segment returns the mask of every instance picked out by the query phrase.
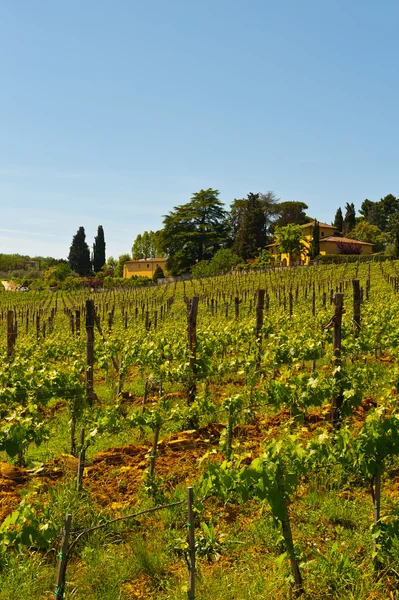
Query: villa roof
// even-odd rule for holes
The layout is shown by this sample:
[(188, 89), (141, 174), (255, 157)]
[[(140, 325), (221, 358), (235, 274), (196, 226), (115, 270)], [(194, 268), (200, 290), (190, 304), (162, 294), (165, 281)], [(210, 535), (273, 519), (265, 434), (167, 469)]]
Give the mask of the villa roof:
[[(317, 222), (320, 227), (327, 228), (331, 229), (336, 230), (336, 227), (332, 225), (321, 222)], [(316, 221), (314, 219), (313, 221), (306, 223), (300, 226), (303, 228), (310, 226), (315, 226)]]
[(162, 258), (150, 258), (136, 259), (132, 259), (128, 261), (127, 262), (126, 260), (124, 264), (128, 263), (147, 262), (157, 262), (164, 261), (168, 260), (164, 257), (160, 257)]
[(320, 243), (329, 241), (339, 243), (339, 242), (346, 243), (372, 246), (373, 244), (366, 242), (348, 238), (335, 236), (330, 236), (326, 237), (320, 238)]

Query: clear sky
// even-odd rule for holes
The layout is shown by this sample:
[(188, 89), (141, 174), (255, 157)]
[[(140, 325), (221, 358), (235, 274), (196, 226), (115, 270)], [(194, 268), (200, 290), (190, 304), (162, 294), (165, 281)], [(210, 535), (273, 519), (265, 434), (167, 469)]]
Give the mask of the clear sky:
[(99, 224), (104, 226), (108, 256), (129, 252), (136, 234), (161, 227), (163, 215), (202, 188), (215, 187), (226, 204), (251, 192), (272, 190), (283, 200), (306, 201), (309, 215), (330, 223), (337, 208), (353, 201), (358, 209), (365, 198), (376, 200), (389, 193), (399, 196), (399, 75), (398, 0), (113, 0), (1, 0), (0, 13), (0, 252), (66, 257), (74, 233), (83, 224), (90, 246)]

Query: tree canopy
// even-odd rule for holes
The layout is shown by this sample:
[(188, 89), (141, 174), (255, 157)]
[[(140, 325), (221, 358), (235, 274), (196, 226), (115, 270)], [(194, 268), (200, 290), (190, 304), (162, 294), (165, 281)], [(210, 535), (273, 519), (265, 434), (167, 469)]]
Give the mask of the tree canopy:
[(279, 247), (280, 251), (288, 254), (290, 258), (290, 263), (293, 259), (294, 255), (300, 254), (304, 247), (302, 240), (303, 232), (302, 228), (296, 224), (289, 223), (286, 226), (276, 227), (275, 234), (278, 239)]
[(167, 263), (167, 271), (172, 274), (178, 274), (189, 270), (191, 266), (202, 260), (210, 259), (217, 250), (227, 241), (227, 214), (218, 198), (219, 192), (210, 188), (206, 190), (201, 190), (193, 195), (190, 202), (176, 207), (168, 215), (164, 216), (164, 227), (160, 234), (160, 246), (168, 258)]
[(315, 220), (312, 232), (311, 256), (312, 260), (313, 259), (320, 255), (320, 230), (319, 221)]
[(229, 272), (233, 266), (235, 266), (241, 262), (240, 257), (230, 248), (220, 248), (215, 254), (211, 260), (205, 260), (200, 262), (192, 267), (192, 275), (195, 277), (202, 277), (213, 276)]
[(249, 193), (246, 199), (235, 200), (232, 205), (231, 211), (235, 216), (234, 220), (237, 222), (237, 228), (235, 240), (235, 249), (238, 255), (244, 259), (253, 258), (258, 254), (258, 249), (264, 247), (266, 243), (266, 218), (263, 206), (259, 194)]
[(335, 227), (337, 232), (342, 233), (343, 227), (343, 216), (341, 207), (339, 207), (336, 212), (334, 221), (333, 226)]
[(362, 204), (359, 212), (367, 222), (378, 227), (383, 232), (387, 231), (389, 227), (389, 223), (391, 216), (399, 212), (399, 199), (392, 194), (388, 194), (377, 202), (372, 201), (368, 199), (365, 199)]
[(138, 234), (133, 244), (132, 249), (132, 255), (133, 259), (158, 258), (163, 257), (163, 253), (160, 247), (160, 237), (159, 232), (149, 231), (144, 231), (143, 234)]
[(348, 235), (347, 237), (354, 240), (362, 241), (367, 242), (373, 244), (373, 251), (377, 252), (382, 251), (385, 245), (386, 237), (380, 229), (375, 225), (373, 225), (365, 221), (360, 221)]
[(84, 227), (81, 226), (73, 238), (68, 258), (69, 263), (72, 269), (81, 276), (89, 275), (91, 271), (90, 250), (85, 240), (86, 238)]
[(130, 254), (126, 253), (119, 256), (118, 260), (115, 265), (114, 270), (114, 276), (117, 277), (123, 277), (123, 267), (124, 263), (130, 260), (131, 260)]
[(106, 261), (106, 246), (104, 233), (103, 228), (100, 224), (98, 227), (97, 235), (94, 240), (93, 247), (93, 269), (96, 274), (101, 270), (104, 265)]
[(356, 214), (355, 207), (353, 203), (346, 203), (345, 210), (345, 216), (343, 221), (343, 225), (342, 232), (345, 235), (349, 234), (354, 228), (356, 224)]
[(279, 215), (275, 223), (275, 227), (281, 227), (285, 226), (289, 224), (294, 224), (301, 225), (311, 221), (312, 219), (306, 215), (305, 210), (309, 209), (305, 203), (298, 201), (286, 201), (284, 202), (280, 202), (277, 207), (278, 215)]

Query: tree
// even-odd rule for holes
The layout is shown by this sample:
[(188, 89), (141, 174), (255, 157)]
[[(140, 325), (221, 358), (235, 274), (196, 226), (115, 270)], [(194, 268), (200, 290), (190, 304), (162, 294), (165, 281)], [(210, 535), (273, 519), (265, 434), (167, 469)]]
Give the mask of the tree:
[(198, 278), (218, 275), (228, 273), (232, 267), (240, 263), (241, 261), (240, 257), (230, 248), (220, 248), (210, 260), (204, 260), (193, 266), (191, 271), (193, 276)]
[(381, 199), (379, 203), (382, 208), (382, 212), (385, 217), (385, 227), (381, 229), (383, 230), (387, 228), (390, 217), (398, 213), (399, 211), (399, 199), (392, 194), (388, 194), (388, 195)]
[(149, 231), (144, 231), (143, 234), (138, 234), (133, 244), (132, 249), (132, 255), (133, 259), (158, 258), (163, 257), (163, 253), (160, 247), (159, 232)]
[(123, 277), (123, 267), (124, 263), (130, 260), (131, 260), (130, 254), (126, 253), (119, 256), (118, 260), (114, 268), (114, 276), (117, 277)]
[(56, 286), (65, 281), (68, 277), (72, 275), (72, 269), (68, 263), (62, 263), (50, 267), (43, 273), (43, 278), (47, 285), (51, 287)]
[(336, 212), (334, 222), (333, 224), (336, 229), (336, 231), (342, 233), (343, 227), (343, 216), (341, 207), (339, 207)]
[[(116, 266), (118, 261), (111, 256), (107, 259), (107, 260), (106, 264), (107, 268), (114, 270)], [(129, 259), (130, 261), (130, 258)]]
[(247, 209), (247, 205), (249, 196), (256, 196), (262, 208), (263, 214), (263, 233), (265, 241), (262, 245), (268, 241), (271, 237), (271, 227), (278, 213), (279, 208), (279, 199), (274, 192), (270, 191), (265, 193), (249, 194), (246, 199), (235, 199), (231, 205), (230, 212), (228, 218), (230, 239), (228, 244), (231, 246), (235, 245), (238, 232)]
[(73, 238), (68, 258), (69, 263), (73, 271), (77, 272), (81, 276), (89, 275), (91, 271), (90, 250), (85, 240), (86, 238), (84, 227), (79, 227), (79, 228), (76, 234)]
[(132, 246), (132, 258), (135, 260), (142, 259), (144, 258), (143, 254), (142, 235), (138, 234), (135, 239)]
[(158, 279), (162, 279), (165, 278), (165, 275), (161, 267), (158, 265), (156, 268), (152, 278), (155, 284), (156, 282), (157, 284)]
[(399, 212), (391, 215), (388, 221), (387, 231), (388, 233), (388, 238), (393, 245), (393, 255), (395, 258), (399, 258)]
[(346, 235), (351, 232), (354, 228), (356, 224), (356, 213), (355, 208), (353, 203), (349, 204), (350, 203), (346, 203), (345, 210), (345, 216), (343, 222), (343, 227), (342, 232)]
[(244, 259), (253, 258), (258, 254), (258, 249), (264, 247), (266, 243), (266, 219), (264, 209), (258, 194), (248, 193), (247, 199), (235, 200), (232, 206), (232, 211), (237, 214), (237, 229), (235, 243), (235, 249), (238, 255)]
[(337, 249), (339, 254), (352, 255), (360, 255), (361, 253), (361, 246), (360, 244), (345, 242), (338, 242), (337, 245)]
[(314, 259), (318, 256), (320, 255), (320, 232), (319, 221), (315, 220), (312, 232), (311, 258)]
[(371, 213), (373, 209), (376, 204), (377, 203), (368, 199), (365, 199), (362, 203), (359, 212), (366, 221), (370, 222), (369, 219)]
[(383, 198), (381, 198), (379, 202), (374, 202), (368, 199), (364, 200), (361, 206), (360, 213), (369, 224), (377, 226), (383, 232), (388, 231), (388, 224), (391, 216), (399, 212), (399, 199), (391, 194), (389, 194)]
[(308, 209), (308, 207), (305, 203), (297, 201), (285, 201), (287, 202), (282, 202), (277, 205), (277, 209), (279, 216), (275, 222), (275, 227), (281, 227), (285, 226), (289, 224), (294, 224), (301, 225), (311, 221), (310, 217), (307, 216), (304, 211)]
[(276, 227), (275, 234), (278, 239), (279, 248), (281, 252), (289, 254), (290, 264), (292, 262), (294, 255), (300, 254), (304, 247), (302, 240), (302, 229), (299, 225), (290, 223), (285, 226)]
[(172, 275), (182, 273), (188, 270), (197, 262), (211, 258), (216, 251), (225, 243), (227, 231), (227, 214), (218, 198), (219, 191), (211, 189), (207, 189), (193, 194), (190, 202), (176, 207), (168, 215), (164, 216), (164, 227), (159, 236), (162, 251), (168, 256), (167, 269)]
[(250, 268), (257, 269), (266, 268), (271, 266), (274, 262), (274, 258), (267, 249), (262, 249), (258, 256), (255, 259), (250, 265)]
[(104, 265), (106, 261), (106, 255), (105, 251), (106, 247), (104, 233), (103, 228), (100, 224), (98, 227), (97, 235), (95, 238), (93, 245), (93, 269), (96, 274), (101, 270)]
[(360, 221), (355, 227), (347, 237), (355, 240), (367, 242), (373, 244), (373, 251), (378, 252), (382, 251), (384, 249), (386, 242), (386, 235), (375, 225), (370, 224), (366, 221)]

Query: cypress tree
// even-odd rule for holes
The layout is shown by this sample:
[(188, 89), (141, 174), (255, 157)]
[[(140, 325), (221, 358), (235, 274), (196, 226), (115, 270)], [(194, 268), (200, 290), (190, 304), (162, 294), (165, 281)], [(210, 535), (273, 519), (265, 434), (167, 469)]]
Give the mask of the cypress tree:
[(355, 207), (353, 203), (346, 203), (346, 213), (343, 222), (343, 227), (342, 232), (346, 235), (351, 232), (354, 228), (356, 224), (356, 214)]
[(312, 233), (312, 244), (311, 253), (312, 259), (315, 259), (320, 253), (320, 232), (319, 221), (315, 220)]
[(265, 227), (266, 219), (264, 211), (258, 194), (251, 193), (247, 195), (247, 199), (241, 201), (240, 208), (241, 212), (239, 220), (235, 246), (237, 254), (244, 259), (256, 257), (259, 252), (259, 248), (263, 248), (266, 242)]
[(334, 222), (333, 224), (337, 231), (341, 233), (342, 233), (343, 227), (343, 216), (341, 207), (339, 207), (336, 212)]
[(90, 250), (85, 240), (86, 237), (84, 227), (79, 227), (79, 228), (76, 234), (73, 238), (68, 258), (71, 268), (81, 276), (89, 275), (91, 271)]
[(106, 261), (106, 256), (105, 249), (106, 247), (104, 233), (102, 225), (98, 226), (97, 236), (95, 238), (93, 245), (93, 268), (95, 273), (98, 273), (104, 265)]

